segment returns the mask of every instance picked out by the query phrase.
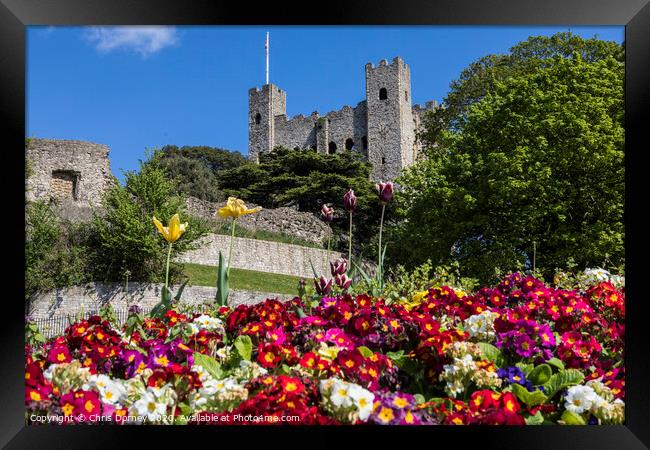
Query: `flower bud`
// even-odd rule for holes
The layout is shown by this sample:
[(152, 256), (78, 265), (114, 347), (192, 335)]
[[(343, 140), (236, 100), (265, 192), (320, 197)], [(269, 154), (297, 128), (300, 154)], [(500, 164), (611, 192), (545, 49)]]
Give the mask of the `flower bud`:
[(352, 189), (349, 189), (344, 196), (343, 199), (344, 206), (346, 210), (350, 213), (354, 212), (357, 206), (357, 199)]
[(334, 213), (334, 209), (329, 207), (326, 206), (328, 205), (323, 204), (321, 210), (321, 218), (324, 222), (328, 223), (332, 222)]
[(335, 281), (337, 285), (338, 286), (342, 289), (345, 290), (349, 288), (352, 282), (352, 279), (348, 278), (349, 277), (345, 274), (337, 274), (335, 277)]
[(336, 275), (341, 275), (347, 272), (348, 265), (348, 261), (347, 260), (343, 258), (339, 258), (334, 262), (330, 262), (331, 273), (333, 277), (338, 276)]
[(376, 188), (378, 192), (380, 203), (386, 204), (392, 200), (393, 196), (393, 183), (389, 181), (384, 183), (380, 182), (376, 184)]
[(331, 292), (333, 280), (331, 279), (326, 279), (323, 275), (319, 278), (314, 278), (314, 285), (316, 290), (319, 295), (327, 295)]

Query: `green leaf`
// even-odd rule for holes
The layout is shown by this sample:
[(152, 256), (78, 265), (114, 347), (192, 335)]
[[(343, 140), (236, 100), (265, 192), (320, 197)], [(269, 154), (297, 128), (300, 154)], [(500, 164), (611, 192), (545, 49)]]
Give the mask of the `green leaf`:
[(517, 397), (520, 400), (529, 407), (540, 405), (544, 403), (546, 399), (546, 395), (541, 391), (537, 390), (530, 392), (524, 387), (518, 384), (511, 384), (510, 386), (513, 392)]
[(193, 353), (194, 363), (204, 368), (210, 375), (216, 379), (222, 378), (223, 372), (221, 366), (218, 361), (211, 357), (197, 352)]
[(580, 415), (568, 410), (565, 410), (561, 416), (561, 420), (567, 425), (586, 425), (584, 418)]
[(544, 417), (539, 410), (535, 415), (525, 418), (525, 421), (527, 425), (542, 425), (544, 421)]
[(318, 275), (312, 262), (311, 259), (309, 260), (312, 271), (314, 275), (314, 278), (319, 278), (319, 275)]
[(247, 360), (251, 360), (252, 352), (252, 342), (250, 336), (245, 335), (241, 335), (236, 338), (234, 342), (234, 346), (237, 350), (242, 359)]
[(560, 359), (554, 357), (545, 362), (555, 368), (561, 371), (565, 369), (564, 364)]
[(514, 365), (523, 371), (522, 372), (526, 375), (531, 372), (535, 365), (531, 364), (520, 363), (519, 362)]
[(189, 280), (189, 278), (183, 282), (179, 288), (175, 297), (174, 298), (175, 302), (177, 303), (180, 301), (182, 293), (187, 284)]
[(154, 306), (151, 312), (151, 316), (157, 318), (162, 318), (167, 311), (171, 308), (171, 304), (172, 294), (168, 287), (164, 286), (161, 291), (161, 302)]
[(372, 281), (371, 277), (359, 266), (356, 262), (352, 261), (352, 264), (356, 270), (360, 273), (365, 283), (370, 284)]
[(357, 347), (357, 348), (364, 358), (367, 358), (373, 356), (374, 352), (370, 349), (368, 347), (362, 346)]
[(491, 344), (483, 342), (477, 344), (483, 354), (487, 360), (493, 363), (498, 367), (502, 367), (505, 362), (504, 356), (500, 350), (496, 347)]
[(416, 400), (416, 404), (418, 404), (418, 405), (423, 403), (426, 401), (424, 396), (422, 394), (418, 393), (414, 394), (414, 399)]
[(570, 386), (581, 384), (584, 379), (584, 375), (577, 369), (568, 369), (552, 375), (548, 381), (544, 386), (547, 397), (548, 400), (552, 399), (559, 391)]
[(535, 385), (542, 385), (548, 381), (551, 377), (552, 373), (551, 367), (547, 364), (542, 364), (537, 366), (527, 375), (527, 379), (531, 381)]
[(217, 286), (216, 301), (218, 306), (226, 306), (228, 297), (229, 286), (228, 285), (228, 269), (225, 264), (223, 256), (221, 252), (219, 252), (219, 263), (217, 271)]

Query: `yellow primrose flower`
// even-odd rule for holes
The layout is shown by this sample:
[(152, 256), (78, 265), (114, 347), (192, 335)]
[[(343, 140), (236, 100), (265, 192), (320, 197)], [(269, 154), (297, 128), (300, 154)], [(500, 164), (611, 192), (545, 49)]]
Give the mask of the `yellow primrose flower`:
[(188, 222), (181, 224), (179, 214), (175, 214), (169, 221), (168, 227), (164, 227), (160, 221), (154, 216), (153, 221), (158, 230), (163, 236), (167, 242), (172, 243), (177, 241), (184, 233), (188, 226)]
[(235, 219), (243, 215), (248, 214), (259, 212), (261, 209), (261, 207), (251, 209), (247, 209), (247, 208), (243, 200), (233, 197), (229, 197), (226, 205), (218, 210), (217, 213), (219, 216), (224, 218), (231, 217)]

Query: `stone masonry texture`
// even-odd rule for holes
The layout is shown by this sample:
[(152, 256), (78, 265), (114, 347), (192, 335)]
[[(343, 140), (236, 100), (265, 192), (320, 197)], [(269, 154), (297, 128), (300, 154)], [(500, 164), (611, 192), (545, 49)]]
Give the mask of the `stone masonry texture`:
[[(309, 242), (322, 245), (328, 237), (332, 237), (332, 229), (313, 214), (286, 207), (271, 209), (263, 209), (257, 213), (242, 216), (237, 221), (237, 225), (251, 231), (265, 231), (284, 234), (302, 239)], [(227, 202), (215, 203), (188, 196), (186, 201), (187, 211), (192, 215), (206, 219), (215, 223), (230, 223), (230, 219), (225, 219), (215, 216), (216, 211), (224, 206)], [(247, 203), (247, 208), (254, 208), (258, 205)]]
[(38, 199), (54, 200), (58, 203), (63, 202), (68, 202), (82, 208), (95, 207), (100, 205), (102, 196), (115, 182), (111, 172), (108, 156), (109, 150), (107, 146), (88, 142), (70, 140), (28, 139), (25, 147), (26, 159), (29, 163), (32, 172), (27, 181), (26, 200), (31, 201)]
[(277, 146), (293, 149), (311, 148), (321, 153), (335, 153), (347, 151), (360, 152), (372, 166), (372, 179), (378, 181), (395, 179), (403, 169), (414, 163), (421, 149), (416, 136), (425, 113), (438, 107), (432, 100), (424, 106), (412, 105), (410, 69), (400, 57), (395, 57), (390, 64), (385, 60), (380, 61), (376, 68), (371, 62), (365, 65), (366, 98), (354, 107), (346, 106), (337, 111), (331, 111), (321, 117), (317, 111), (306, 117), (301, 114), (288, 119), (286, 112), (287, 93), (275, 85), (269, 84), (249, 90), (249, 158), (257, 162), (260, 153), (268, 152)]
[[(129, 290), (127, 296), (124, 284), (118, 283), (96, 283), (57, 289), (35, 295), (31, 300), (28, 310), (29, 315), (36, 318), (65, 317), (69, 315), (73, 316), (82, 311), (87, 312), (95, 312), (109, 304), (115, 309), (127, 309), (134, 304), (140, 306), (143, 310), (148, 311), (160, 301), (163, 284), (129, 283)], [(281, 300), (291, 299), (292, 295), (229, 290), (228, 305), (234, 307), (243, 304), (253, 304), (261, 302), (268, 298), (277, 298)], [(199, 305), (214, 302), (216, 291), (216, 287), (192, 286), (186, 286), (182, 295), (181, 304)], [(172, 292), (176, 292), (179, 286), (170, 286)]]
[[(329, 262), (345, 256), (336, 252), (329, 252), (325, 250), (283, 243), (236, 237), (234, 241), (231, 263), (231, 267), (260, 271), (304, 277), (309, 279), (313, 278), (312, 264), (318, 274), (324, 274), (329, 275)], [(201, 240), (197, 249), (188, 251), (176, 257), (175, 261), (182, 263), (193, 263), (205, 265), (218, 266), (220, 251), (225, 257), (228, 253), (230, 242), (230, 236), (214, 234), (210, 234)]]

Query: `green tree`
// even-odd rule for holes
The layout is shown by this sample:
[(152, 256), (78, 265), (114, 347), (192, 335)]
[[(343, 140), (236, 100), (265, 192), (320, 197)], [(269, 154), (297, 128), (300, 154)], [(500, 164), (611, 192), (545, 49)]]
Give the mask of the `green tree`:
[(624, 257), (623, 201), (624, 197), (624, 163), (623, 94), (624, 64), (615, 57), (585, 59), (577, 52), (568, 57), (555, 56), (532, 74), (525, 74), (495, 82), (493, 90), (466, 109), (457, 126), (441, 135), (442, 146), (450, 151), (411, 167), (399, 181), (404, 188), (398, 197), (400, 213), (405, 220), (393, 230), (393, 238), (401, 243), (395, 256), (406, 264), (413, 265), (431, 259), (437, 264), (458, 260), (466, 275), (488, 280), (497, 266), (505, 271), (530, 266), (536, 246), (536, 267), (550, 270), (565, 267), (571, 257), (582, 267), (600, 264), (607, 259), (617, 265)]
[[(276, 208), (282, 206), (292, 206), (301, 211), (311, 212), (319, 216), (322, 204), (332, 204), (338, 211), (332, 224), (335, 233), (339, 234), (347, 233), (347, 214), (342, 213), (342, 197), (349, 188), (353, 189), (358, 199), (358, 209), (354, 216), (355, 236), (358, 244), (368, 243), (377, 231), (380, 211), (374, 185), (370, 180), (370, 165), (363, 161), (362, 156), (354, 152), (345, 152), (332, 155), (318, 153), (311, 149), (291, 150), (277, 146), (272, 152), (261, 154), (259, 164), (246, 164), (234, 169), (221, 172), (219, 178), (219, 186), (225, 193), (268, 208)], [(368, 255), (374, 250), (369, 246)]]
[(449, 92), (443, 102), (442, 107), (426, 114), (423, 123), (422, 131), (418, 136), (429, 155), (434, 157), (445, 152), (441, 134), (450, 129), (458, 129), (469, 107), (484, 98), (488, 93), (493, 91), (497, 83), (506, 81), (510, 78), (536, 73), (540, 69), (550, 66), (556, 57), (568, 57), (577, 52), (583, 61), (591, 63), (611, 58), (624, 63), (624, 47), (615, 42), (604, 41), (596, 38), (585, 39), (570, 32), (561, 32), (550, 36), (533, 36), (511, 48), (507, 54), (490, 54), (474, 62), (462, 71), (458, 79), (451, 82)]
[[(167, 156), (157, 158), (156, 163), (169, 177), (177, 181), (177, 191), (181, 193), (201, 199), (213, 202), (219, 202), (225, 200), (225, 194), (218, 188), (216, 176), (203, 161), (182, 156)], [(162, 154), (158, 151), (157, 155)]]
[[(185, 202), (183, 197), (177, 194), (176, 182), (168, 178), (164, 171), (155, 165), (141, 162), (139, 173), (131, 171), (126, 173), (126, 181), (124, 186), (117, 184), (103, 198), (104, 214), (95, 213), (92, 221), (93, 227), (92, 239), (94, 279), (104, 281), (120, 281), (125, 270), (130, 271), (130, 279), (136, 281), (157, 282), (164, 280), (166, 256), (166, 244), (151, 221), (154, 216), (166, 224), (173, 214), (179, 213), (182, 221), (189, 221), (189, 229), (173, 247), (173, 256), (195, 247), (196, 240), (207, 233), (207, 225), (202, 221), (185, 214)], [(174, 280), (180, 273), (180, 265), (172, 264), (169, 279)]]
[(25, 277), (25, 296), (26, 300), (39, 291), (47, 291), (55, 288), (79, 284), (90, 280), (87, 269), (88, 262), (86, 249), (84, 243), (87, 236), (87, 227), (83, 224), (62, 223), (53, 210), (50, 204), (41, 199), (26, 205)]

